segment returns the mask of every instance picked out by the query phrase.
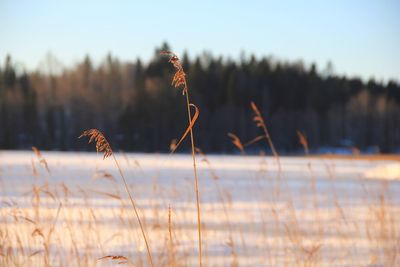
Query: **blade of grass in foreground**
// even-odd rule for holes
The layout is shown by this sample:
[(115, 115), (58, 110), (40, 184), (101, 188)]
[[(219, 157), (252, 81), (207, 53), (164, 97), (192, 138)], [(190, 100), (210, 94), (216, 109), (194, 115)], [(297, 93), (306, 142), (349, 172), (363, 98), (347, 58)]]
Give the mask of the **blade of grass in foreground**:
[(96, 152), (104, 152), (103, 159), (112, 156), (115, 163), (122, 178), (125, 188), (130, 200), (131, 204), (133, 208), (138, 222), (144, 239), (147, 251), (148, 256), (148, 260), (151, 266), (153, 267), (153, 262), (149, 246), (143, 225), (139, 216), (135, 202), (131, 194), (127, 183), (125, 177), (119, 164), (113, 152), (111, 147), (108, 142), (104, 136), (99, 130), (95, 129), (91, 129), (83, 132), (79, 137), (80, 138), (86, 136), (90, 137), (89, 142), (90, 143), (95, 140), (96, 144)]
[[(193, 127), (194, 123), (197, 118), (198, 114), (198, 109), (195, 105), (190, 102), (189, 92), (187, 82), (185, 77), (186, 75), (183, 69), (181, 62), (177, 56), (173, 53), (168, 51), (164, 51), (160, 53), (166, 55), (170, 57), (169, 61), (174, 67), (176, 71), (172, 80), (172, 85), (176, 88), (183, 87), (182, 93), (186, 96), (186, 104), (187, 108), (188, 120), (189, 125), (188, 128), (190, 132), (191, 144), (191, 151), (193, 162), (193, 166), (195, 185), (196, 200), (197, 212), (198, 240), (199, 256), (199, 266), (202, 267), (202, 252), (201, 229), (201, 216), (200, 209), (199, 192), (197, 170), (196, 166), (195, 149), (195, 143), (193, 133)], [(190, 109), (191, 106), (194, 106), (196, 110), (193, 120)], [(175, 145), (174, 152), (187, 133), (187, 130), (176, 147)]]

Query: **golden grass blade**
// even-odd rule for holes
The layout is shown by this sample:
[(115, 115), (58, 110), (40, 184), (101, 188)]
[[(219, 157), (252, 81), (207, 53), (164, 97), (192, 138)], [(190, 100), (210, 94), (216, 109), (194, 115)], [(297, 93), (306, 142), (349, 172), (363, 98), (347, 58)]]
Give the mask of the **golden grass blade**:
[(255, 143), (261, 140), (266, 138), (266, 137), (265, 135), (261, 135), (259, 136), (258, 136), (253, 139), (249, 141), (244, 144), (245, 147)]
[(29, 257), (32, 257), (39, 254), (45, 252), (43, 250), (40, 250), (36, 251), (29, 255)]
[(106, 255), (108, 256), (104, 256), (96, 260), (112, 259), (110, 260), (129, 260), (126, 257), (118, 255)]
[(19, 216), (17, 217), (21, 218), (30, 223), (36, 225), (36, 222), (29, 218), (25, 216)]
[(103, 257), (102, 257), (98, 259), (97, 260), (97, 261), (101, 261), (106, 260), (116, 261), (116, 264), (127, 264), (129, 261), (127, 257), (119, 255), (108, 255)]
[(114, 182), (116, 182), (116, 180), (113, 175), (106, 171), (97, 171), (92, 175), (92, 179), (94, 180), (101, 179), (105, 179), (110, 180)]
[(94, 190), (90, 190), (91, 192), (101, 195), (106, 196), (119, 200), (121, 200), (121, 197), (117, 195), (105, 192), (98, 191)]
[(195, 123), (199, 116), (199, 110), (194, 104), (190, 104), (190, 106), (195, 108), (195, 113), (191, 120), (190, 124), (189, 125), (184, 133), (178, 142), (172, 147), (171, 152), (172, 153), (174, 153), (181, 143), (192, 129)]

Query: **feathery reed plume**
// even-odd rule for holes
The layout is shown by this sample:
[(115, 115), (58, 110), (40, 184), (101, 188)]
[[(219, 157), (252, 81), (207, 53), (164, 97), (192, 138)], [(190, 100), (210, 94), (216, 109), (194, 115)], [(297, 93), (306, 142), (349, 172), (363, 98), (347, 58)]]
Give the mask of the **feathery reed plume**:
[[(186, 103), (187, 107), (188, 121), (189, 125), (185, 133), (182, 137), (175, 148), (175, 150), (183, 139), (184, 139), (188, 132), (190, 132), (191, 142), (192, 157), (193, 161), (193, 165), (195, 184), (197, 215), (198, 236), (199, 258), (199, 266), (202, 267), (202, 253), (201, 230), (200, 203), (199, 198), (199, 193), (197, 171), (196, 166), (195, 149), (195, 145), (193, 133), (193, 126), (198, 116), (198, 108), (194, 104), (190, 103), (189, 92), (187, 83), (186, 79), (186, 75), (180, 60), (175, 54), (169, 51), (162, 51), (161, 54), (169, 56), (169, 61), (174, 67), (176, 71), (173, 77), (171, 85), (176, 88), (183, 87), (182, 94), (186, 96)], [(191, 106), (195, 108), (196, 112), (192, 119), (190, 108)]]
[(253, 119), (256, 124), (256, 126), (262, 129), (265, 135), (262, 137), (265, 137), (266, 138), (274, 156), (278, 158), (278, 154), (273, 143), (271, 138), (270, 137), (269, 132), (267, 128), (264, 120), (258, 108), (254, 102), (251, 102), (251, 107), (253, 111), (255, 114), (253, 118)]
[[(153, 262), (144, 228), (143, 226), (134, 201), (130, 191), (124, 175), (120, 166), (115, 156), (111, 147), (108, 142), (104, 136), (99, 130), (95, 129), (91, 129), (83, 132), (79, 137), (80, 138), (87, 136), (89, 137), (89, 143), (95, 140), (96, 144), (96, 152), (103, 152), (103, 159), (107, 158), (112, 156), (115, 163), (122, 178), (125, 188), (130, 200), (131, 204), (133, 208), (138, 222), (144, 239), (147, 251), (148, 257), (149, 262), (151, 266), (153, 266)], [(106, 258), (108, 257), (110, 256), (106, 256)]]
[(99, 152), (104, 152), (103, 157), (103, 159), (110, 157), (113, 153), (111, 147), (106, 139), (102, 133), (96, 129), (91, 129), (83, 132), (78, 138), (81, 138), (86, 136), (90, 137), (89, 138), (88, 144), (95, 140), (96, 146), (96, 151)]
[(307, 139), (303, 133), (298, 130), (296, 132), (298, 136), (300, 144), (303, 146), (306, 156), (307, 155), (309, 154), (309, 150), (308, 143)]
[(244, 154), (245, 153), (243, 144), (242, 143), (238, 136), (234, 134), (229, 132), (228, 135), (232, 140), (231, 140), (234, 145), (239, 149), (242, 154)]
[(172, 80), (171, 85), (175, 87), (176, 88), (180, 88), (178, 87), (183, 86), (183, 89), (182, 94), (184, 95), (187, 93), (188, 89), (186, 80), (185, 76), (186, 76), (179, 58), (173, 52), (167, 51), (161, 51), (161, 55), (166, 55), (170, 57), (169, 62), (173, 65), (176, 70), (176, 71)]

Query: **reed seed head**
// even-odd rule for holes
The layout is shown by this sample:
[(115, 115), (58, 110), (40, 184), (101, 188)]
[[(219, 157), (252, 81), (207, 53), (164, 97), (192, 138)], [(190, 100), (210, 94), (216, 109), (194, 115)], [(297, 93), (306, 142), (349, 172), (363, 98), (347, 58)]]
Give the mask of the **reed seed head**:
[(232, 139), (232, 143), (242, 152), (240, 153), (244, 153), (244, 147), (239, 137), (236, 135), (232, 133), (228, 133), (228, 136)]
[(251, 102), (251, 107), (253, 111), (255, 114), (253, 118), (253, 120), (256, 124), (257, 127), (265, 127), (265, 123), (260, 111), (254, 102)]
[(183, 89), (182, 94), (184, 95), (187, 91), (186, 74), (183, 69), (183, 67), (180, 60), (177, 55), (172, 52), (168, 51), (162, 51), (161, 54), (166, 55), (168, 55), (170, 58), (168, 62), (172, 64), (176, 70), (176, 71), (173, 77), (171, 85), (175, 87), (176, 88), (183, 86)]
[(88, 143), (90, 143), (93, 141), (97, 142), (96, 143), (96, 151), (99, 152), (104, 152), (103, 159), (110, 157), (113, 153), (112, 149), (108, 142), (104, 136), (99, 130), (95, 129), (91, 129), (83, 132), (79, 137), (80, 138), (86, 136), (90, 137)]

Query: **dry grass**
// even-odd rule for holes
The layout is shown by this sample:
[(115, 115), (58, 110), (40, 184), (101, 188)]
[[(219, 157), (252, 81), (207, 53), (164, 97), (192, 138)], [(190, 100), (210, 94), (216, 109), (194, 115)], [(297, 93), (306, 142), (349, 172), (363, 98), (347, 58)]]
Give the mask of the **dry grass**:
[[(106, 139), (102, 133), (96, 129), (91, 129), (83, 132), (79, 137), (80, 138), (85, 137), (89, 137), (89, 143), (95, 140), (96, 146), (96, 152), (103, 152), (103, 159), (105, 159), (112, 156), (117, 167), (124, 184), (125, 189), (129, 197), (130, 201), (135, 213), (135, 215), (139, 224), (143, 238), (145, 243), (148, 256), (149, 265), (153, 266), (153, 261), (148, 241), (146, 235), (144, 227), (139, 215), (135, 202), (130, 191), (123, 172), (113, 152), (111, 147)], [(111, 256), (114, 261), (115, 260), (121, 261), (121, 256)], [(109, 255), (100, 259), (104, 259), (110, 257)], [(113, 196), (110, 193), (109, 196)]]
[[(180, 139), (178, 143), (172, 147), (172, 153), (176, 150), (185, 137), (190, 132), (191, 147), (191, 151), (193, 162), (193, 166), (195, 185), (196, 204), (197, 210), (197, 217), (198, 239), (199, 261), (199, 266), (202, 267), (202, 250), (201, 217), (198, 179), (197, 172), (195, 150), (195, 144), (193, 132), (193, 127), (199, 115), (199, 110), (195, 105), (190, 102), (189, 91), (186, 79), (186, 75), (180, 60), (175, 54), (169, 51), (164, 51), (160, 53), (169, 56), (169, 61), (174, 67), (176, 71), (173, 77), (171, 85), (177, 88), (183, 87), (182, 94), (186, 96), (186, 100), (188, 119), (188, 125), (187, 129)], [(192, 118), (190, 108), (195, 107), (195, 113)]]
[[(48, 174), (50, 174), (50, 170), (47, 163), (46, 159), (42, 156), (41, 152), (34, 146), (32, 146), (32, 149), (35, 154), (37, 157), (39, 161), (44, 167)], [(35, 176), (37, 175), (37, 171), (34, 165), (33, 158), (32, 160), (32, 168), (35, 175)]]
[(299, 140), (299, 143), (303, 146), (305, 154), (307, 155), (309, 154), (309, 150), (308, 141), (304, 134), (298, 130), (296, 132), (298, 136)]
[(228, 136), (232, 139), (232, 143), (239, 149), (242, 154), (246, 153), (245, 152), (245, 150), (244, 146), (241, 141), (239, 137), (236, 135), (232, 133), (228, 133)]
[[(396, 206), (395, 184), (385, 181), (372, 187), (361, 179), (356, 187), (346, 189), (350, 197), (340, 196), (338, 179), (332, 162), (326, 160), (327, 167), (326, 172), (332, 177), (326, 182), (333, 183), (324, 190), (315, 188), (316, 160), (309, 158), (310, 185), (298, 188), (293, 195), (293, 208), (287, 200), (277, 201), (270, 185), (272, 172), (268, 167), (275, 162), (272, 157), (260, 162), (260, 174), (240, 185), (230, 184), (230, 179), (215, 166), (215, 158), (206, 156), (201, 150), (197, 150), (199, 161), (205, 179), (209, 179), (208, 191), (210, 196), (215, 196), (216, 200), (203, 204), (204, 225), (202, 234), (207, 237), (203, 252), (204, 265), (211, 266), (399, 266), (400, 207)], [(76, 187), (69, 185), (47, 184), (47, 172), (43, 169), (35, 178), (31, 172), (33, 186), (26, 196), (21, 196), (17, 203), (11, 198), (2, 198), (0, 213), (0, 266), (149, 266), (148, 262), (142, 260), (141, 254), (146, 255), (145, 247), (140, 248), (143, 239), (128, 199), (118, 191), (118, 183), (111, 179), (91, 179), (91, 174), (86, 177), (89, 184)], [(143, 216), (142, 223), (149, 230), (147, 238), (151, 241), (155, 266), (194, 266), (198, 264), (194, 251), (188, 244), (197, 244), (193, 236), (196, 232), (195, 224), (196, 206), (190, 203), (190, 195), (182, 201), (182, 196), (188, 189), (183, 181), (179, 185), (166, 187), (155, 179), (146, 186), (153, 189), (153, 195), (159, 198), (154, 201), (148, 191), (143, 193), (149, 198), (139, 201)], [(57, 166), (49, 160), (49, 166), (54, 174), (65, 168), (68, 164)], [(217, 243), (219, 249), (224, 248), (223, 257), (213, 255)], [(237, 198), (247, 192), (249, 198), (244, 202)], [(138, 167), (132, 165), (131, 173), (141, 172)], [(9, 167), (4, 167), (3, 175), (9, 175)], [(144, 167), (143, 175), (148, 175), (149, 169)], [(131, 155), (123, 168), (128, 168)], [(109, 192), (97, 187), (102, 184)], [(112, 175), (118, 170), (106, 170)], [(283, 171), (286, 159), (282, 159)], [(354, 201), (350, 207), (346, 201)], [(28, 159), (25, 166), (31, 166)], [(241, 189), (240, 195), (234, 192)], [(142, 179), (152, 179), (146, 176)], [(99, 171), (93, 168), (94, 173)], [(291, 213), (296, 212), (296, 217)]]

